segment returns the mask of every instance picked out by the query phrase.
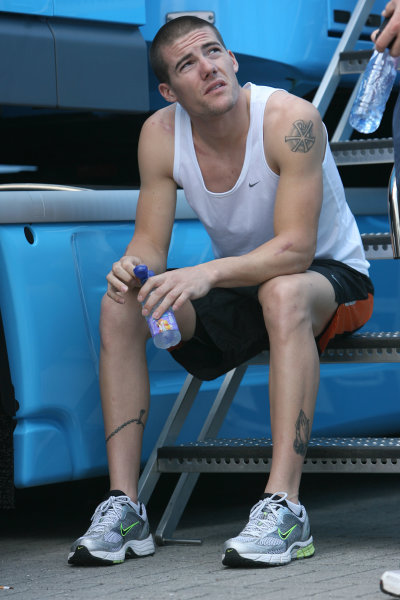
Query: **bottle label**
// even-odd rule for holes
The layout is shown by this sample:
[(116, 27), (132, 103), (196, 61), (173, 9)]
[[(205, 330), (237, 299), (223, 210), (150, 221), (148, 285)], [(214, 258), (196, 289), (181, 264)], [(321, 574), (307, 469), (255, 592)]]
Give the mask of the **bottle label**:
[(168, 311), (162, 315), (158, 320), (152, 318), (148, 320), (148, 323), (151, 334), (153, 337), (163, 332), (173, 330), (179, 330), (174, 316), (171, 311)]

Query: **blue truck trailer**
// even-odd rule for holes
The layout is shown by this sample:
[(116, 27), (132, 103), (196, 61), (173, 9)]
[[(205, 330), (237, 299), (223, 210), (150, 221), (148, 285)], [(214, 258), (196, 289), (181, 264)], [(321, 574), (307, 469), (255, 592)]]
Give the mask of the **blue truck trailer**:
[[(106, 289), (105, 276), (114, 261), (121, 256), (133, 232), (138, 191), (137, 185), (90, 186), (90, 180), (79, 188), (64, 175), (63, 185), (20, 182), (11, 165), (18, 156), (21, 171), (28, 167), (24, 153), (10, 155), (3, 146), (0, 163), (7, 179), (0, 178), (0, 373), (0, 450), (13, 465), (12, 483), (20, 488), (107, 474), (107, 466), (98, 379), (99, 332), (98, 323), (101, 298)], [(114, 2), (51, 0), (1, 0), (0, 5), (0, 42), (3, 58), (0, 67), (0, 129), (12, 130), (12, 119), (32, 124), (35, 119), (70, 119), (71, 115), (84, 113), (102, 119), (121, 114), (144, 116), (162, 106), (156, 83), (148, 68), (147, 48), (159, 26), (182, 12), (192, 12), (215, 23), (240, 62), (239, 80), (282, 87), (301, 96), (311, 93), (318, 85), (356, 4), (356, 0), (292, 0), (285, 5), (271, 1), (210, 0), (207, 4), (192, 0), (119, 0)], [(321, 382), (314, 423), (314, 435), (392, 435), (400, 429), (400, 415), (394, 403), (379, 403), (379, 399), (399, 384), (400, 374), (396, 365), (322, 365)], [(266, 367), (253, 366), (248, 371), (220, 433), (221, 437), (270, 436)], [(152, 403), (144, 440), (143, 461), (148, 457), (187, 373), (165, 352), (148, 343)], [(183, 267), (213, 258), (209, 238), (179, 190), (176, 218), (167, 266)], [(370, 272), (377, 288), (375, 311), (368, 328), (374, 330), (400, 330), (398, 262), (374, 261)], [(385, 179), (372, 188), (347, 188), (348, 198), (362, 232), (388, 231)], [(221, 381), (205, 382), (194, 412), (181, 435), (183, 441), (193, 438), (198, 417), (206, 413)], [(377, 25), (384, 2), (377, 1), (356, 45), (360, 49), (371, 48), (370, 34)], [(40, 127), (32, 145), (40, 154)], [(54, 152), (63, 141), (54, 139)]]

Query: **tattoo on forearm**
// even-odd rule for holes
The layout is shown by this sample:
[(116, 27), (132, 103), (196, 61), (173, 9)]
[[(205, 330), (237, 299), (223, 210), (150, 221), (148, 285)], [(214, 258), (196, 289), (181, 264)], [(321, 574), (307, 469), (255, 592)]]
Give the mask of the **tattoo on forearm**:
[(310, 420), (306, 416), (302, 409), (300, 410), (298, 418), (295, 425), (296, 435), (293, 445), (295, 452), (300, 455), (305, 456), (310, 436)]
[(288, 143), (292, 152), (300, 152), (307, 153), (311, 149), (315, 142), (315, 137), (313, 134), (313, 124), (312, 120), (307, 123), (303, 120), (298, 120), (293, 123), (293, 126), (289, 136), (285, 136), (285, 142)]
[(127, 421), (115, 429), (106, 439), (106, 443), (115, 435), (124, 428), (128, 425), (132, 423), (135, 423), (142, 426), (144, 430), (144, 424), (142, 420), (142, 418), (146, 412), (143, 408), (142, 410), (141, 408), (140, 413), (138, 418), (134, 418)]

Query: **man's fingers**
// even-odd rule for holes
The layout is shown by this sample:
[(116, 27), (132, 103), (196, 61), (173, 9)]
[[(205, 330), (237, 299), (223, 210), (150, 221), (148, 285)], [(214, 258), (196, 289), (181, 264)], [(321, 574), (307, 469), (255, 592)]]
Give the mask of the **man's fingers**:
[(125, 299), (124, 295), (120, 295), (122, 294), (111, 287), (109, 285), (107, 291), (107, 296), (111, 298), (114, 301), (120, 304), (125, 304)]
[(176, 303), (177, 298), (181, 294), (175, 290), (172, 290), (164, 296), (159, 306), (154, 310), (153, 317), (156, 319), (160, 318), (163, 314), (167, 310)]
[(114, 263), (112, 269), (112, 273), (119, 279), (128, 284), (134, 279), (133, 268), (132, 264), (125, 262), (119, 261)]
[(188, 293), (184, 291), (176, 298), (176, 299), (172, 306), (172, 309), (175, 311), (179, 310), (183, 305), (190, 297)]
[(122, 281), (121, 281), (119, 277), (115, 276), (113, 272), (110, 272), (107, 276), (106, 278), (108, 283), (116, 292), (125, 293), (127, 292), (129, 288), (127, 284)]

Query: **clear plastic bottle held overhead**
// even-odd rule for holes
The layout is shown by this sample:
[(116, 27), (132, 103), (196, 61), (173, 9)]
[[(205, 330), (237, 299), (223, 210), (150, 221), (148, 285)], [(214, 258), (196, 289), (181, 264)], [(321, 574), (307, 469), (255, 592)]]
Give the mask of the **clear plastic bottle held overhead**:
[[(152, 314), (160, 303), (159, 301), (153, 309), (152, 313), (145, 317), (156, 348), (166, 349), (177, 345), (181, 339), (181, 335), (173, 312), (171, 308), (164, 312), (162, 316), (157, 320), (152, 317)], [(154, 275), (154, 272), (148, 269), (147, 265), (137, 265), (134, 269), (134, 275), (139, 280), (142, 286), (146, 282), (148, 278)], [(144, 305), (145, 301), (141, 303)]]
[[(398, 58), (390, 56), (389, 49), (385, 49), (385, 51), (380, 53), (375, 50), (372, 55), (363, 75), (358, 91), (357, 95), (350, 113), (349, 122), (353, 129), (365, 134), (371, 133), (377, 130), (381, 122), (384, 111), (395, 81), (397, 73)], [(377, 37), (386, 25), (389, 19), (385, 19), (380, 28)]]

